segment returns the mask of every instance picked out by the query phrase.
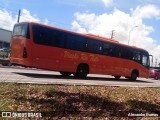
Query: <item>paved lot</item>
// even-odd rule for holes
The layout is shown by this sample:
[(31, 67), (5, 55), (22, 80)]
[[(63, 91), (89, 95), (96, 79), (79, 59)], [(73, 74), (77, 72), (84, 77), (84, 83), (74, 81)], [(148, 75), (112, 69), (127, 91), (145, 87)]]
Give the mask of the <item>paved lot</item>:
[(138, 80), (133, 82), (128, 80), (124, 78), (122, 78), (119, 80), (115, 80), (112, 76), (102, 75), (87, 75), (89, 76), (85, 79), (75, 79), (73, 76), (65, 78), (61, 76), (58, 72), (48, 71), (35, 69), (25, 68), (17, 68), (11, 67), (13, 68), (7, 67), (0, 67), (0, 81), (3, 82), (9, 82), (24, 83), (43, 84), (57, 84), (76, 85), (91, 85), (110, 86), (114, 86), (133, 87), (160, 87), (160, 80), (138, 78)]

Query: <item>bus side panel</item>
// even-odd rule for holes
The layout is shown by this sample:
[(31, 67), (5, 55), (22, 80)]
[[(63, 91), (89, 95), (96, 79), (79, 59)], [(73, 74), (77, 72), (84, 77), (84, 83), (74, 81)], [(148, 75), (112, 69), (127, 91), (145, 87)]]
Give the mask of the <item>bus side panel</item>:
[(32, 50), (33, 56), (33, 65), (34, 67), (46, 69), (58, 71), (75, 72), (79, 64), (84, 63), (89, 65), (90, 74), (103, 74), (117, 76), (125, 76), (130, 77), (133, 69), (141, 70), (143, 71), (139, 71), (139, 76), (141, 77), (145, 77), (147, 76), (146, 73), (147, 70), (143, 66), (138, 63), (131, 60), (129, 60), (118, 58), (108, 56), (104, 56), (96, 54), (87, 53), (60, 48), (46, 46), (34, 44), (33, 51)]
[(78, 65), (80, 61), (79, 60), (80, 56), (78, 52), (70, 50), (61, 49), (59, 55), (60, 53), (60, 63), (58, 67), (59, 72), (60, 71), (69, 72), (76, 72), (77, 66)]
[(139, 76), (141, 77), (148, 78), (149, 76), (149, 69), (144, 67), (145, 66), (140, 66), (140, 71)]
[(61, 57), (60, 61), (59, 70), (61, 71), (76, 72), (78, 65), (83, 64), (87, 64), (89, 68), (89, 73), (92, 74), (102, 74), (106, 73), (104, 71), (103, 64), (104, 56), (90, 53), (86, 53), (77, 51), (69, 50), (62, 50), (62, 52), (60, 52)]
[(79, 56), (80, 55), (76, 52), (71, 52), (71, 50), (67, 50), (60, 48), (46, 46), (35, 44), (34, 43), (33, 52), (33, 66), (37, 68), (39, 68), (51, 70), (57, 71), (72, 72), (76, 72), (77, 66), (78, 65), (80, 61), (78, 60), (77, 56)]
[(33, 65), (34, 67), (46, 69), (51, 70), (57, 70), (59, 65), (60, 59), (60, 55), (59, 55), (60, 53), (59, 48), (55, 48), (47, 46), (40, 45), (36, 44), (34, 44), (33, 49), (33, 57), (32, 55), (33, 61)]
[(148, 69), (144, 66), (143, 67), (140, 63), (130, 60), (122, 60), (123, 62), (122, 69), (123, 69), (121, 74), (123, 75), (121, 76), (131, 77), (131, 74), (133, 70), (138, 70), (139, 74), (139, 77), (143, 77), (148, 78), (148, 74), (146, 73), (148, 73)]
[(102, 72), (103, 74), (107, 74), (112, 75), (114, 71), (115, 74), (115, 70), (113, 68), (113, 62), (114, 62), (112, 58), (113, 57), (109, 57), (105, 56), (101, 58), (103, 59), (101, 60), (102, 62), (102, 67), (103, 71)]
[(61, 54), (61, 58), (60, 63), (59, 70), (71, 72), (76, 72), (78, 65), (83, 64), (87, 64), (89, 67), (89, 71), (90, 73), (101, 74), (102, 72), (102, 64), (100, 60), (101, 60), (100, 56), (94, 54), (81, 52), (77, 51), (69, 50), (65, 50), (60, 53)]

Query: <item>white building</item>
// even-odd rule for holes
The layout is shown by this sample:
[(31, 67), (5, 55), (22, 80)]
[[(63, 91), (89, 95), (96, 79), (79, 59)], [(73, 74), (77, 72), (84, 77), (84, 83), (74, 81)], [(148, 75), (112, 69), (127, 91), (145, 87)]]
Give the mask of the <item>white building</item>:
[(0, 48), (9, 48), (10, 47), (10, 43), (12, 35), (12, 32), (11, 31), (0, 28)]

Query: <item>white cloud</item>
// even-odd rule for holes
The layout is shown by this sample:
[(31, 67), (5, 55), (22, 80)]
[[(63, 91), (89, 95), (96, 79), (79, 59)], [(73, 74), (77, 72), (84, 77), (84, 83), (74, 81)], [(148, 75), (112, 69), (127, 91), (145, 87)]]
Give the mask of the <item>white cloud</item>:
[(80, 32), (86, 32), (86, 30), (79, 25), (76, 21), (73, 21), (72, 23), (73, 29), (77, 29), (79, 33)]
[(14, 23), (16, 23), (16, 18), (11, 15), (11, 13), (10, 13), (4, 9), (5, 10), (0, 10), (0, 28), (7, 29), (8, 30), (12, 30), (13, 28)]
[[(17, 23), (18, 15), (13, 16), (12, 13), (11, 13), (8, 11), (4, 9), (2, 10), (0, 10), (0, 28), (7, 29), (8, 30), (12, 30), (15, 23)], [(29, 11), (25, 9), (22, 9), (20, 18), (20, 22), (29, 21), (40, 22), (40, 18), (39, 20), (36, 15), (31, 15)]]
[[(145, 24), (144, 21), (146, 19), (156, 19), (160, 17), (160, 9), (153, 5), (145, 5), (147, 6), (140, 7), (138, 6), (135, 10), (131, 8), (131, 13), (126, 13), (121, 11), (117, 9), (114, 9), (112, 13), (108, 14), (109, 13), (104, 13), (100, 15), (97, 15), (93, 13), (75, 13), (75, 18), (76, 18), (72, 24), (73, 27), (72, 27), (74, 31), (81, 32), (86, 32), (103, 36), (111, 38), (111, 30), (115, 30), (114, 38), (122, 43), (127, 44), (128, 44), (129, 36), (129, 32), (130, 34), (130, 45), (137, 46), (143, 48), (147, 50), (157, 58), (160, 58), (160, 52), (159, 54), (160, 49), (160, 45), (156, 45), (157, 41), (150, 37), (149, 35), (153, 32), (155, 31), (153, 27)], [(134, 27), (137, 26), (139, 27)]]
[(45, 17), (44, 24), (48, 25), (49, 24), (49, 20), (46, 18)]
[(132, 9), (133, 14), (132, 12), (132, 16), (137, 18), (140, 19), (149, 19), (160, 16), (160, 9), (158, 8), (154, 5), (148, 5), (146, 6), (141, 7), (139, 6), (133, 11)]
[(20, 22), (26, 22), (24, 21), (35, 22), (40, 22), (40, 21), (37, 17), (37, 15), (31, 15), (29, 11), (25, 9), (22, 9), (20, 20)]
[(112, 2), (114, 1), (112, 0), (101, 0), (105, 5), (107, 7), (111, 6)]

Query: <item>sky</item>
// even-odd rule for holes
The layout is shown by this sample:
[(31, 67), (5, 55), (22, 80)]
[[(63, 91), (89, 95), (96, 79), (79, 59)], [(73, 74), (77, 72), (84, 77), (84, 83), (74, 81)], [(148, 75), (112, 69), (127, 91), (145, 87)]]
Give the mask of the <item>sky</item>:
[(9, 30), (13, 30), (13, 26), (17, 21), (18, 15), (18, 11), (21, 10), (20, 22), (25, 21), (31, 21), (38, 22), (65, 29), (70, 30), (75, 32), (97, 34), (95, 35), (104, 36), (110, 38), (113, 30), (113, 38), (121, 43), (146, 49), (150, 54), (154, 56), (154, 66), (157, 59), (157, 64), (160, 63), (160, 5), (160, 1), (156, 0), (47, 0), (43, 1), (37, 0), (0, 0), (0, 28)]

